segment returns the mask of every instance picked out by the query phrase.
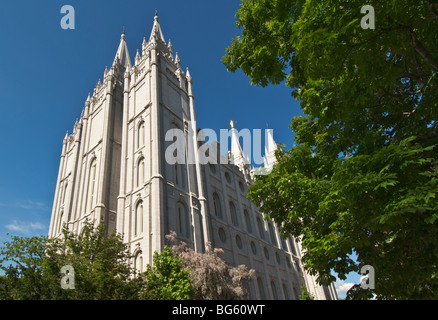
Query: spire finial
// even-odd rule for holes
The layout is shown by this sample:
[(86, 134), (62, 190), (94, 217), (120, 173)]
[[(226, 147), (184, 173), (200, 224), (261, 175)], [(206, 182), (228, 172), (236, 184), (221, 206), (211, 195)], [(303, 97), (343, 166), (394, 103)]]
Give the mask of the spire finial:
[(158, 12), (156, 8), (155, 9), (155, 13), (154, 20), (158, 21)]
[(125, 35), (125, 26), (123, 26), (123, 29), (122, 34)]
[(230, 123), (231, 128), (234, 129), (234, 125), (235, 121), (231, 120)]
[(180, 58), (179, 57), (178, 52), (176, 52), (175, 61), (176, 64), (179, 69), (181, 68)]

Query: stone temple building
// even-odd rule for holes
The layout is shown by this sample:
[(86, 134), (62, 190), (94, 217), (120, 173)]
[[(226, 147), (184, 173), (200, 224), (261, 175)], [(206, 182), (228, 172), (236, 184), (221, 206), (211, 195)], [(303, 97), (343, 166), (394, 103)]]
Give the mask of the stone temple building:
[[(173, 143), (166, 138), (166, 133), (172, 128), (184, 133), (185, 141), (197, 145), (203, 142), (197, 141), (193, 90), (191, 74), (182, 70), (178, 54), (174, 55), (171, 43), (165, 40), (156, 15), (148, 42), (145, 38), (132, 64), (123, 33), (111, 69), (105, 69), (103, 77), (86, 100), (80, 119), (74, 125), (73, 132), (64, 137), (50, 226), (49, 237), (59, 237), (62, 225), (79, 234), (85, 220), (104, 223), (108, 231), (118, 231), (128, 245), (134, 257), (131, 263), (142, 272), (152, 261), (153, 253), (162, 251), (166, 242), (165, 235), (173, 231), (196, 251), (203, 252), (207, 241), (224, 250), (222, 258), (233, 265), (244, 264), (257, 272), (248, 286), (250, 299), (298, 299), (302, 285), (317, 299), (337, 299), (333, 285), (324, 288), (316, 284), (315, 278), (304, 271), (301, 261), (300, 245), (292, 237), (282, 238), (274, 222), (264, 220), (263, 214), (246, 197), (247, 190), (254, 178), (254, 173), (242, 151), (236, 129), (230, 129), (231, 150), (221, 158), (220, 145), (214, 144), (220, 161), (207, 164), (201, 162), (198, 150), (194, 148), (194, 162), (186, 161), (188, 154), (178, 157), (175, 164), (166, 160), (166, 150)], [(265, 155), (265, 167), (270, 168), (275, 161), (274, 151), (276, 147), (272, 134), (268, 131)]]

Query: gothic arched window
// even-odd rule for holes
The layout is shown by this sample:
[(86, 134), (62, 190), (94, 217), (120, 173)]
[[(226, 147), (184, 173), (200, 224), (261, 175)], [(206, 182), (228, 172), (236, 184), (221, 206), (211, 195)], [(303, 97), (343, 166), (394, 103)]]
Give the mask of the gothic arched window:
[(187, 208), (183, 203), (179, 202), (178, 201), (177, 206), (176, 213), (177, 233), (182, 236), (186, 238), (189, 238), (190, 234), (190, 223), (189, 216)]
[(233, 202), (231, 200), (229, 204), (230, 208), (230, 212), (231, 216), (232, 224), (237, 227), (239, 224), (238, 218), (235, 206)]
[(184, 189), (185, 187), (185, 171), (184, 164), (181, 164), (178, 159), (177, 162), (173, 165), (174, 169), (175, 180), (175, 184), (180, 187)]
[(268, 225), (271, 241), (272, 244), (278, 247), (278, 243), (276, 238), (275, 231), (271, 223), (268, 223)]
[(222, 218), (222, 211), (221, 206), (220, 199), (217, 193), (215, 193), (217, 192), (213, 193), (213, 197), (214, 211), (216, 217), (221, 218)]
[(143, 186), (144, 184), (144, 159), (143, 157), (139, 159), (137, 163), (137, 178), (136, 176), (137, 183), (137, 187)]
[(252, 230), (252, 225), (250, 217), (248, 212), (245, 208), (244, 213), (244, 217), (247, 229), (248, 232), (250, 233), (254, 232)]
[(275, 282), (274, 280), (271, 280), (271, 287), (273, 298), (274, 300), (278, 300), (278, 295), (276, 287)]
[(259, 234), (261, 239), (262, 239), (266, 238), (264, 236), (264, 232), (263, 223), (259, 217), (257, 217), (257, 223)]
[(141, 201), (139, 201), (136, 205), (135, 207), (133, 223), (133, 232), (134, 236), (137, 236), (143, 233), (143, 202)]
[(262, 277), (258, 277), (257, 279), (257, 283), (259, 291), (260, 297), (261, 300), (265, 300), (266, 299), (266, 295), (265, 294), (263, 282), (261, 278)]
[(289, 300), (290, 299), (286, 284), (283, 284), (283, 292), (285, 300)]
[(137, 148), (140, 148), (144, 146), (145, 141), (144, 136), (145, 138), (145, 125), (143, 120), (139, 125), (138, 127), (137, 136)]
[(135, 256), (134, 259), (134, 268), (140, 273), (144, 272), (143, 271), (143, 260), (142, 255), (140, 250)]

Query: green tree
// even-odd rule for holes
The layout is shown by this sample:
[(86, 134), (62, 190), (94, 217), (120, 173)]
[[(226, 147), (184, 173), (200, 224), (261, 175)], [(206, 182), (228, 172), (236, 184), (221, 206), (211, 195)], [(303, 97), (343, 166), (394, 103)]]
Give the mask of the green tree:
[[(127, 245), (123, 243), (121, 235), (115, 233), (107, 234), (105, 227), (102, 223), (96, 226), (92, 223), (86, 221), (80, 235), (64, 229), (62, 238), (50, 240), (46, 253), (47, 258), (43, 261), (43, 271), (48, 283), (46, 287), (48, 297), (52, 292), (53, 298), (68, 299), (93, 300), (124, 299), (138, 299), (138, 293), (142, 288), (143, 284), (140, 278), (135, 277), (135, 269), (130, 266), (129, 261), (131, 257)], [(70, 265), (74, 268), (75, 278), (75, 289), (62, 289), (60, 285), (61, 276), (60, 271), (64, 265)]]
[[(91, 223), (86, 223), (80, 237), (64, 229), (62, 238), (48, 239), (42, 236), (29, 238), (15, 237), (9, 242), (5, 242), (0, 251), (0, 267), (5, 273), (0, 290), (2, 299), (28, 300), (33, 299), (81, 299), (85, 300), (98, 299), (138, 299), (138, 293), (144, 289), (144, 281), (140, 278), (134, 276), (134, 270), (128, 265), (129, 253), (120, 236), (115, 234), (107, 235), (103, 225), (95, 226)], [(61, 289), (61, 268), (66, 265), (73, 266), (75, 272), (74, 279), (75, 289)]]
[(33, 237), (27, 238), (23, 237), (13, 236), (10, 242), (5, 242), (3, 247), (0, 248), (0, 268), (5, 273), (1, 280), (0, 291), (0, 299), (11, 300), (38, 300), (43, 298), (43, 293), (45, 282), (42, 275), (42, 265), (45, 258), (46, 241), (46, 237)]
[[(251, 78), (251, 84), (264, 86), (283, 82), (291, 88), (292, 96), (299, 101), (304, 115), (293, 118), (290, 127), (294, 133), (295, 144), (290, 151), (277, 150), (277, 164), (269, 175), (259, 176), (249, 190), (249, 198), (280, 226), (284, 235), (291, 234), (302, 240), (305, 267), (312, 274), (317, 275), (319, 283), (326, 284), (334, 280), (332, 270), (342, 279), (351, 271), (358, 272), (365, 263), (374, 267), (377, 298), (417, 299), (438, 298), (437, 262), (438, 258), (437, 168), (438, 58), (438, 5), (425, 0), (364, 1), (317, 0), (244, 0), (236, 14), (238, 27), (242, 28), (241, 35), (233, 39), (223, 60), (229, 71), (240, 69)], [(364, 4), (373, 5), (375, 13), (375, 29), (362, 29), (360, 22), (363, 16), (360, 11)], [(357, 262), (349, 257), (354, 251)]]
[(314, 296), (308, 292), (306, 287), (302, 285), (301, 290), (300, 300), (314, 300)]
[(192, 299), (195, 293), (191, 286), (192, 280), (189, 275), (189, 270), (183, 267), (182, 259), (173, 255), (170, 247), (165, 246), (163, 252), (159, 253), (155, 252), (153, 259), (153, 266), (148, 265), (147, 270), (144, 275), (147, 285), (147, 289), (140, 295), (141, 299), (152, 300), (188, 300)]

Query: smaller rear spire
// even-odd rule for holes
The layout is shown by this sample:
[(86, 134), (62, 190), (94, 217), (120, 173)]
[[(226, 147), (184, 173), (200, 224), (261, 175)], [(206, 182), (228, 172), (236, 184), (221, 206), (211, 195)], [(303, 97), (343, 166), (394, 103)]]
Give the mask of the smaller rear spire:
[(232, 163), (238, 166), (242, 167), (246, 165), (250, 164), (250, 161), (247, 155), (246, 157), (239, 142), (239, 135), (236, 129), (235, 130), (235, 125), (237, 121), (231, 120), (230, 119), (231, 135), (231, 155)]

